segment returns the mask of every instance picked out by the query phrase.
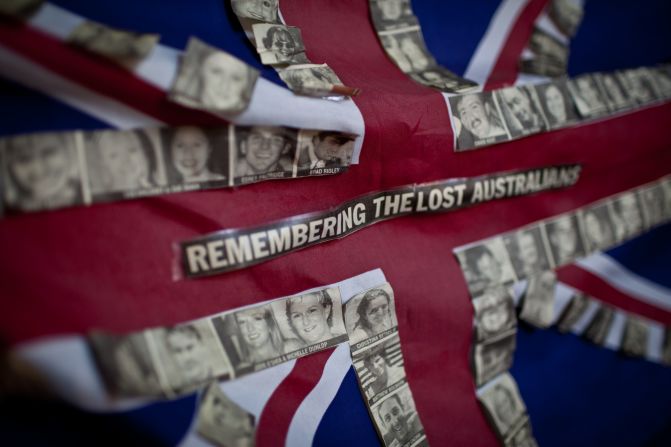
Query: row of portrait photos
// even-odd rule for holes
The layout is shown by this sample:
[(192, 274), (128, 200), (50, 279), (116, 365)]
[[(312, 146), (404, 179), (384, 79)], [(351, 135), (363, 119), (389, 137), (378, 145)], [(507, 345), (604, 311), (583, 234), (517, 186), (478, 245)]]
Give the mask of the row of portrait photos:
[(541, 84), (509, 87), (492, 91), (460, 95), (449, 98), (452, 122), (456, 141), (455, 150), (462, 151), (512, 140), (546, 131), (570, 126), (578, 123), (632, 110), (666, 101), (671, 97), (671, 64), (605, 73), (586, 74), (570, 79), (561, 78)]
[(150, 128), (134, 130), (114, 130), (34, 133), (0, 139), (1, 170), (4, 208), (9, 212), (35, 211), (178, 192), (235, 186), (264, 180), (340, 173), (349, 167), (354, 147), (355, 135), (333, 131), (301, 130), (283, 127), (229, 125), (215, 128), (188, 126), (169, 128)]
[(456, 248), (455, 252), (472, 296), (477, 297), (486, 290), (532, 277), (540, 272), (567, 265), (594, 252), (606, 250), (634, 237), (655, 226), (671, 220), (671, 177), (665, 176), (658, 180), (595, 202), (572, 212), (534, 223), (514, 231)]

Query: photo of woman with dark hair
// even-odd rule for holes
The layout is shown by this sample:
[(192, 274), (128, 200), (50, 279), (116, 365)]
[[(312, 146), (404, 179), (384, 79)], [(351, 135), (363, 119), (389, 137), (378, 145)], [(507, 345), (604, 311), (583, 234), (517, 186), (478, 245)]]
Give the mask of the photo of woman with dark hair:
[(227, 179), (228, 148), (226, 138), (227, 128), (220, 131), (209, 131), (195, 126), (186, 126), (169, 129), (162, 131), (164, 156), (167, 176), (169, 184), (201, 183), (215, 181), (222, 181)]

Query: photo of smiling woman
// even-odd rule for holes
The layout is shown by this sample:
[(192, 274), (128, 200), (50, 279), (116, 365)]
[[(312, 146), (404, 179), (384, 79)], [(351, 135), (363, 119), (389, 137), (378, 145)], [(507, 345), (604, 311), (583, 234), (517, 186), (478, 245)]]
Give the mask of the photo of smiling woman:
[(33, 211), (51, 209), (74, 205), (82, 203), (82, 196), (78, 157), (74, 146), (74, 133), (40, 133), (42, 134), (21, 135), (4, 141), (4, 198), (6, 208), (10, 210)]
[(168, 181), (170, 185), (183, 184), (205, 183), (214, 182), (218, 185), (227, 180), (228, 166), (228, 153), (227, 128), (217, 129), (204, 129), (192, 126), (185, 126), (162, 130), (162, 136), (164, 156)]
[(341, 342), (345, 332), (340, 311), (340, 300), (333, 298), (326, 289), (302, 295), (288, 298), (279, 306), (275, 307), (276, 316), (280, 318), (278, 310), (283, 307), (285, 317), (291, 331), (302, 341), (304, 346), (309, 346), (327, 341)]

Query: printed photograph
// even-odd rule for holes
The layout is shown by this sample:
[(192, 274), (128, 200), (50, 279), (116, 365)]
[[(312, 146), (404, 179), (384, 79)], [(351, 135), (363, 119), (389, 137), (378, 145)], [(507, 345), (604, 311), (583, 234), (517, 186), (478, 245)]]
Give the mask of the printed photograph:
[(580, 0), (552, 0), (550, 3), (549, 14), (550, 18), (554, 22), (558, 29), (568, 36), (571, 37), (575, 35), (583, 17), (584, 12)]
[(161, 170), (160, 159), (150, 133), (155, 132), (154, 129), (122, 131), (115, 130), (84, 133), (84, 150), (91, 194), (94, 202), (98, 199), (104, 200), (116, 195), (112, 193), (137, 191), (165, 185), (164, 177)]
[(616, 243), (615, 234), (615, 230), (611, 219), (610, 206), (608, 202), (601, 202), (579, 212), (578, 216), (582, 226), (586, 250), (589, 254), (594, 251), (606, 250), (612, 247)]
[(649, 326), (647, 320), (637, 316), (629, 314), (626, 321), (620, 349), (626, 355), (638, 357), (645, 357), (647, 353), (648, 340), (649, 334)]
[(150, 353), (147, 341), (143, 332), (126, 335), (114, 335), (94, 332), (89, 336), (88, 341), (106, 386), (112, 396), (125, 397), (161, 396), (163, 392)]
[(232, 372), (229, 360), (208, 318), (171, 327), (149, 330), (147, 335), (153, 339), (161, 368), (172, 392), (177, 393), (188, 392), (198, 388), (208, 381), (217, 378), (229, 378)]
[(425, 86), (437, 89), (444, 92), (465, 92), (473, 89), (478, 85), (474, 82), (461, 77), (450, 71), (440, 66), (437, 65), (422, 71), (409, 74), (415, 81)]
[(516, 331), (514, 330), (504, 334), (499, 338), (483, 343), (475, 344), (473, 351), (473, 360), (475, 371), (476, 386), (480, 386), (487, 382), (496, 376), (507, 370), (512, 366), (516, 344)]
[(231, 3), (233, 10), (237, 16), (269, 23), (279, 23), (279, 0), (231, 0)]
[(565, 76), (567, 70), (566, 65), (558, 63), (555, 59), (550, 58), (543, 55), (535, 55), (529, 58), (525, 54), (525, 58), (519, 60), (519, 71), (522, 73), (527, 73), (540, 76), (555, 78), (559, 78)]
[(293, 92), (310, 96), (327, 96), (332, 93), (333, 87), (342, 84), (336, 73), (326, 64), (319, 65), (313, 64), (303, 64), (288, 67), (278, 71), (279, 76)]
[(550, 83), (540, 84), (534, 86), (548, 124), (550, 129), (554, 129), (564, 127), (580, 121), (570, 94), (565, 80), (556, 80)]
[(153, 49), (161, 37), (157, 34), (141, 34), (125, 30), (112, 28), (102, 24), (91, 21), (84, 21), (72, 31), (72, 33), (65, 39), (69, 43), (111, 60), (123, 66), (132, 68), (145, 58)]
[(410, 26), (418, 26), (418, 20), (414, 15), (411, 7), (410, 0), (370, 0), (370, 8), (373, 21), (376, 31), (382, 31), (409, 27)]
[(208, 386), (200, 401), (196, 423), (196, 430), (198, 434), (218, 446), (251, 447), (255, 446), (255, 425), (254, 416), (246, 411), (226, 396), (216, 382)]
[(354, 358), (353, 362), (361, 387), (369, 401), (390, 387), (406, 380), (400, 341), (398, 335), (394, 336), (375, 345), (362, 352)]
[(569, 303), (565, 308), (562, 314), (558, 320), (558, 330), (563, 333), (569, 332), (573, 327), (581, 318), (588, 308), (591, 300), (584, 294), (580, 293), (576, 293), (571, 299)]
[(542, 271), (550, 269), (550, 261), (544, 244), (540, 226), (534, 225), (535, 226), (526, 228), (504, 235), (503, 238), (508, 254), (513, 266), (518, 280), (526, 278)]
[(526, 408), (520, 394), (516, 383), (510, 374), (505, 373), (500, 376), (489, 386), (481, 392), (478, 392), (478, 398), (492, 422), (495, 429), (500, 438), (504, 439), (518, 427), (526, 417)]
[(559, 267), (573, 262), (577, 259), (586, 255), (576, 215), (572, 214), (567, 214), (543, 224), (546, 232), (554, 262), (554, 267)]
[(457, 139), (457, 150), (466, 150), (480, 146), (492, 144), (510, 139), (495, 97), (491, 92), (482, 92), (450, 97), (449, 101), (452, 114), (453, 125)]
[(613, 308), (603, 303), (601, 303), (592, 320), (583, 334), (586, 339), (597, 345), (603, 345), (610, 330), (615, 313)]
[(510, 87), (496, 90), (496, 94), (508, 129), (512, 138), (515, 138), (539, 132), (543, 130), (547, 127), (542, 111), (532, 87), (528, 86)]
[(509, 435), (507, 440), (503, 443), (507, 447), (538, 447), (538, 445), (533, 435), (533, 434), (530, 422), (528, 420), (520, 426), (515, 432)]
[(493, 287), (511, 283), (517, 280), (514, 273), (512, 264), (508, 256), (505, 246), (501, 237), (496, 237), (481, 242), (480, 244), (468, 247), (456, 253), (462, 269), (468, 283), (472, 296), (475, 296), (487, 289)]
[(235, 154), (234, 161), (235, 183), (240, 184), (252, 182), (266, 178), (280, 178), (293, 176), (293, 164), (296, 152), (297, 142), (297, 130), (283, 127), (257, 126), (247, 127), (235, 126)]
[(410, 388), (406, 385), (388, 396), (378, 404), (370, 409), (379, 430), (382, 436), (385, 446), (404, 446), (412, 441), (417, 440), (422, 436), (424, 430), (418, 414), (416, 410), (414, 400), (411, 393)]
[(419, 27), (411, 27), (389, 32), (379, 33), (378, 35), (386, 52), (401, 70), (405, 73), (416, 73), (421, 72), (436, 66), (436, 62), (428, 50), (425, 43)]
[(488, 289), (483, 295), (473, 299), (474, 315), (474, 329), (477, 342), (482, 342), (497, 337), (503, 333), (513, 330), (517, 327), (517, 321), (514, 301), (509, 289), (504, 287)]
[(598, 117), (606, 114), (608, 110), (604, 99), (592, 75), (587, 74), (568, 80), (568, 87), (575, 105), (581, 117), (586, 119)]
[(83, 195), (78, 153), (75, 144), (75, 132), (50, 132), (15, 136), (4, 140), (4, 164), (3, 168), (5, 209), (12, 211), (34, 211), (52, 209), (81, 204), (83, 203)]
[(665, 219), (671, 219), (671, 178), (667, 178), (660, 182), (663, 193), (664, 199), (664, 213)]
[(657, 90), (660, 94), (662, 98), (668, 99), (671, 95), (671, 66), (667, 65), (661, 65), (656, 67), (650, 68), (648, 69), (651, 75), (653, 80), (657, 87)]
[(298, 149), (296, 157), (296, 166), (298, 171), (298, 175), (307, 174), (316, 169), (341, 169), (349, 167), (353, 154), (356, 135), (335, 131), (325, 131), (300, 130), (298, 134)]
[(664, 192), (661, 185), (657, 184), (657, 185), (644, 188), (644, 189), (639, 190), (638, 194), (642, 207), (645, 226), (646, 228), (650, 228), (665, 221), (664, 210)]
[(622, 85), (616, 73), (602, 73), (600, 74), (595, 74), (594, 77), (601, 89), (609, 110), (613, 112), (620, 111), (634, 106), (630, 100), (628, 95), (625, 89)]
[(639, 233), (643, 230), (643, 215), (639, 199), (634, 192), (629, 192), (619, 196), (611, 202), (611, 219), (615, 233), (615, 240), (618, 243), (631, 238)]
[(535, 27), (531, 35), (528, 46), (531, 51), (540, 58), (547, 60), (560, 67), (564, 67), (564, 73), (568, 61), (569, 53), (569, 48), (562, 42), (545, 31), (538, 27)]
[(546, 328), (551, 326), (554, 320), (555, 289), (557, 282), (557, 274), (552, 270), (547, 270), (533, 276), (529, 277), (527, 287), (523, 297), (520, 315), (521, 319), (537, 327)]
[(206, 110), (216, 113), (231, 114), (237, 114), (246, 109), (250, 101), (254, 87), (259, 76), (259, 71), (229, 54), (192, 37), (189, 41), (185, 52), (182, 56), (177, 75), (169, 93), (171, 99), (183, 105)]
[(271, 303), (275, 317), (287, 339), (291, 336), (297, 338), (304, 348), (327, 342), (326, 348), (346, 340), (346, 331), (343, 322), (342, 307), (340, 293), (338, 288), (329, 288), (283, 299)]
[(227, 184), (229, 165), (228, 127), (210, 129), (193, 126), (181, 126), (183, 127), (167, 128), (161, 129), (161, 133), (163, 156), (168, 183), (170, 185), (215, 183), (223, 186)]
[(263, 23), (257, 23), (252, 26), (256, 43), (256, 48), (260, 55), (262, 63), (271, 65), (278, 64), (305, 64), (309, 62), (305, 54), (305, 49), (301, 34), (300, 29), (296, 27)]
[(229, 313), (223, 316), (213, 317), (212, 322), (217, 331), (221, 341), (230, 358), (236, 373), (247, 371), (256, 365), (300, 349), (304, 345), (297, 337), (282, 330), (269, 303), (244, 309)]
[(662, 95), (658, 92), (654, 81), (648, 69), (644, 68), (637, 68), (639, 69), (624, 70), (619, 73), (620, 80), (624, 86), (634, 104), (645, 105), (653, 102), (659, 99), (662, 99)]
[(390, 285), (387, 283), (383, 285), (354, 296), (345, 305), (344, 313), (345, 323), (349, 337), (350, 343), (353, 346), (360, 342), (373, 337), (397, 326), (394, 302), (394, 294)]

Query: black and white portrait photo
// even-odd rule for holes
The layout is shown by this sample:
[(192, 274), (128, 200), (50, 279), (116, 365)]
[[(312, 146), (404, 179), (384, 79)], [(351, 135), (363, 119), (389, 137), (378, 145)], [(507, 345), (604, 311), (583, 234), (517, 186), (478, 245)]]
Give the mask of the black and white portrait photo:
[(187, 48), (181, 59), (177, 75), (170, 91), (170, 98), (186, 106), (204, 109), (215, 113), (236, 114), (246, 109), (250, 101), (259, 74), (258, 70), (229, 54), (192, 37), (189, 41)]
[(354, 144), (356, 135), (335, 131), (316, 131), (300, 130), (298, 137), (298, 145), (297, 160), (296, 164), (298, 173), (306, 173), (316, 169), (337, 169), (346, 168), (350, 165), (354, 149)]
[(304, 64), (309, 63), (305, 54), (305, 49), (299, 28), (291, 26), (278, 25), (274, 24), (259, 23), (253, 25), (253, 30), (257, 49), (264, 64)]
[(559, 30), (570, 37), (575, 35), (583, 17), (584, 12), (581, 0), (551, 0), (549, 10), (549, 15)]
[(550, 261), (543, 240), (541, 230), (539, 226), (532, 226), (504, 235), (503, 238), (506, 248), (518, 279), (524, 279), (540, 271), (546, 270), (550, 268)]
[(565, 308), (562, 314), (558, 320), (558, 324), (557, 324), (559, 331), (565, 333), (570, 331), (573, 327), (581, 318), (588, 308), (590, 303), (590, 298), (584, 294), (580, 293), (576, 293), (572, 297), (569, 303)]
[(199, 435), (219, 446), (244, 447), (255, 447), (255, 425), (254, 416), (246, 411), (227, 396), (216, 382), (208, 386), (200, 401), (196, 423), (196, 430)]
[(661, 98), (661, 94), (657, 90), (656, 85), (648, 69), (644, 68), (625, 70), (618, 73), (620, 80), (628, 94), (634, 104), (645, 105), (653, 102)]
[(592, 75), (588, 74), (568, 80), (568, 86), (574, 103), (579, 113), (582, 118), (592, 118), (604, 115), (607, 111), (607, 105)]
[(594, 316), (582, 335), (588, 340), (597, 345), (603, 345), (610, 330), (615, 313), (613, 308), (605, 304), (601, 303), (599, 309), (595, 312)]
[(544, 117), (533, 88), (529, 86), (524, 86), (520, 87), (510, 87), (497, 90), (496, 93), (508, 129), (512, 138), (516, 138), (522, 136), (537, 133), (546, 128), (545, 118)]
[(557, 267), (569, 264), (579, 258), (584, 257), (586, 253), (584, 248), (576, 215), (565, 215), (550, 221), (544, 224), (545, 229), (550, 246), (554, 262), (554, 266)]
[(389, 395), (376, 406), (371, 408), (371, 412), (377, 424), (380, 429), (385, 446), (405, 446), (416, 438), (423, 436), (423, 427), (416, 410), (414, 401), (409, 387), (406, 385), (394, 393)]
[(611, 219), (611, 215), (608, 202), (602, 202), (584, 209), (578, 214), (582, 227), (586, 251), (589, 253), (600, 250), (606, 250), (612, 247), (616, 243), (615, 234), (615, 230)]
[(643, 212), (637, 194), (630, 192), (622, 195), (611, 202), (611, 217), (615, 232), (615, 240), (619, 243), (636, 235), (643, 230)]
[(228, 176), (229, 153), (228, 136), (228, 127), (210, 129), (193, 126), (183, 126), (172, 128), (161, 129), (163, 156), (168, 183), (172, 185), (217, 182), (226, 184)]
[(428, 51), (419, 27), (412, 27), (390, 32), (379, 33), (382, 44), (388, 54), (403, 73), (412, 73), (421, 72), (436, 66), (436, 62)]
[(476, 336), (476, 340), (480, 342), (496, 337), (517, 327), (517, 322), (514, 301), (508, 288), (501, 287), (488, 290), (483, 294), (478, 297), (473, 299), (474, 315), (474, 328)]
[(29, 211), (52, 209), (81, 204), (83, 200), (83, 194), (79, 162), (74, 133), (64, 133), (51, 132), (20, 135), (4, 140), (4, 173), (3, 171), (5, 208), (10, 210)]
[(529, 50), (536, 55), (536, 57), (540, 59), (562, 68), (562, 72), (565, 72), (569, 54), (569, 47), (550, 34), (539, 27), (535, 27), (531, 35), (528, 46)]
[(555, 80), (554, 82), (535, 85), (536, 93), (547, 121), (548, 127), (552, 129), (560, 128), (574, 123), (579, 120), (574, 103), (570, 94), (565, 80)]
[(351, 298), (345, 305), (345, 323), (351, 346), (387, 331), (397, 326), (394, 303), (394, 295), (389, 283), (384, 285), (368, 290)]
[(500, 438), (504, 439), (516, 429), (522, 423), (526, 416), (526, 408), (519, 393), (518, 387), (510, 374), (506, 373), (500, 376), (490, 385), (478, 393), (478, 399), (485, 409), (496, 431)]
[(620, 348), (622, 352), (628, 355), (638, 357), (645, 357), (647, 353), (648, 341), (650, 331), (648, 321), (635, 315), (629, 314), (626, 321), (623, 334)]
[(493, 287), (514, 282), (516, 278), (502, 238), (496, 237), (467, 248), (457, 253), (460, 264), (469, 285), (469, 289), (474, 296), (487, 289)]
[(127, 335), (113, 335), (93, 332), (89, 337), (89, 343), (107, 388), (111, 395), (121, 397), (159, 396), (163, 393), (156, 369), (151, 356), (145, 333), (138, 333)]
[(557, 283), (557, 278), (556, 273), (552, 270), (546, 270), (528, 278), (528, 283), (522, 299), (522, 306), (520, 314), (520, 318), (537, 327), (546, 328), (550, 326), (554, 321), (555, 288)]
[(353, 362), (362, 387), (370, 403), (375, 404), (373, 398), (394, 385), (401, 383), (406, 379), (400, 343), (398, 335), (395, 335), (389, 339), (366, 350), (354, 358)]
[(236, 15), (240, 17), (256, 20), (268, 23), (279, 23), (279, 0), (231, 0), (231, 4)]
[(84, 140), (85, 156), (91, 193), (95, 201), (97, 197), (116, 192), (137, 191), (165, 184), (160, 168), (159, 159), (155, 146), (149, 134), (152, 129), (128, 131), (104, 131), (92, 132), (85, 135)]
[(215, 378), (229, 377), (232, 373), (229, 360), (209, 319), (202, 319), (176, 326), (157, 329), (149, 332), (154, 341), (163, 373), (172, 391), (178, 393), (194, 390), (206, 382)]
[(327, 342), (326, 347), (334, 345), (346, 339), (346, 331), (343, 323), (342, 308), (339, 289), (335, 288), (330, 288), (307, 293), (299, 296), (295, 296), (270, 303), (277, 319), (288, 328), (291, 334), (301, 342), (303, 347), (307, 347)]
[(665, 218), (664, 213), (664, 192), (661, 185), (652, 186), (639, 190), (638, 194), (640, 201), (644, 219), (645, 227), (650, 228), (663, 222)]
[(626, 90), (621, 83), (619, 76), (615, 73), (601, 73), (593, 75), (595, 78), (602, 91), (607, 104), (610, 111), (614, 112), (626, 109), (632, 107), (633, 105)]
[(67, 39), (69, 43), (111, 60), (123, 66), (131, 68), (143, 59), (153, 50), (159, 39), (159, 34), (142, 34), (114, 28), (92, 21), (84, 21), (73, 30)]
[(648, 69), (657, 87), (657, 91), (659, 92), (661, 97), (667, 99), (671, 97), (671, 66), (667, 64), (665, 65), (661, 65), (654, 67)]
[(304, 344), (295, 336), (287, 336), (281, 329), (269, 303), (240, 310), (213, 318), (213, 323), (218, 332), (220, 338), (227, 351), (236, 371), (242, 371), (266, 361), (294, 351), (301, 348)]
[(446, 69), (437, 65), (420, 72), (410, 73), (410, 77), (414, 79), (417, 82), (428, 87), (434, 88), (444, 92), (464, 92), (472, 89), (477, 84), (469, 80), (465, 79)]
[(476, 385), (479, 386), (487, 382), (499, 374), (507, 370), (512, 366), (516, 344), (516, 338), (515, 329), (498, 338), (482, 343), (475, 344), (473, 351), (473, 361), (475, 372)]
[(377, 31), (382, 31), (409, 27), (418, 25), (417, 19), (414, 15), (410, 4), (410, 0), (370, 0), (370, 9), (373, 22)]
[(293, 165), (297, 144), (297, 130), (283, 127), (258, 126), (246, 127), (235, 126), (235, 183), (245, 183), (268, 177), (268, 174), (276, 174), (272, 177), (293, 177)]
[(457, 138), (457, 150), (463, 150), (507, 140), (510, 138), (504, 123), (502, 115), (495, 97), (491, 92), (481, 92), (455, 96), (449, 98), (453, 124)]
[(298, 65), (290, 66), (278, 72), (280, 77), (293, 92), (310, 96), (326, 96), (331, 92), (334, 86), (342, 84), (336, 73), (326, 64), (317, 65), (315, 64), (304, 64)]
[(530, 422), (528, 420), (520, 426), (515, 432), (509, 435), (505, 443), (506, 447), (538, 447), (538, 445), (533, 435), (533, 434)]

